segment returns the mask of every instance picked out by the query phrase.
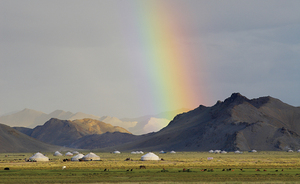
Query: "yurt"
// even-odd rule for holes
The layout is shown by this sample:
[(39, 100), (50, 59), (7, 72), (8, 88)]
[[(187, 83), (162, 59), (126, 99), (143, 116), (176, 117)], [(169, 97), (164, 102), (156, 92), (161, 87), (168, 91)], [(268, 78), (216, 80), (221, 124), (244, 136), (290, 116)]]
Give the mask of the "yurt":
[(151, 152), (150, 152), (146, 154), (141, 157), (142, 162), (143, 161), (154, 160), (160, 160), (158, 156)]
[(294, 151), (290, 149), (286, 152), (292, 152)]
[(162, 150), (163, 151), (158, 152), (161, 154), (167, 153), (166, 152)]
[(130, 153), (132, 154), (139, 154), (135, 151), (134, 151), (132, 152)]
[(300, 151), (300, 149), (296, 151), (299, 153)]
[(68, 152), (64, 155), (67, 156), (72, 156), (74, 155), (70, 152)]
[(114, 151), (113, 153), (116, 154), (120, 154), (122, 152), (118, 151)]
[(58, 151), (57, 151), (52, 155), (57, 156), (62, 156), (62, 154)]
[(228, 152), (224, 151), (221, 151), (221, 154), (226, 154)]
[(100, 160), (100, 157), (95, 154), (91, 152), (90, 153), (86, 155), (83, 157), (82, 156), (82, 160), (89, 161)]
[(221, 150), (215, 150), (214, 153), (221, 153)]
[(174, 151), (169, 152), (173, 154), (177, 152)]
[(49, 161), (49, 158), (43, 155), (42, 153), (38, 152), (37, 153), (33, 155), (33, 156), (28, 159), (31, 161)]
[(81, 160), (84, 156), (85, 155), (78, 153), (80, 154), (78, 154), (70, 159), (72, 160), (70, 161), (79, 161), (80, 158)]
[(237, 150), (238, 151), (233, 152), (237, 154), (238, 154), (242, 153), (241, 152)]
[(258, 151), (254, 150), (251, 150), (252, 153), (256, 153)]
[(71, 153), (75, 154), (79, 154), (79, 152), (78, 151), (74, 151)]
[(210, 150), (209, 153), (214, 153), (214, 150)]
[(140, 154), (144, 154), (144, 152), (142, 151), (136, 151)]

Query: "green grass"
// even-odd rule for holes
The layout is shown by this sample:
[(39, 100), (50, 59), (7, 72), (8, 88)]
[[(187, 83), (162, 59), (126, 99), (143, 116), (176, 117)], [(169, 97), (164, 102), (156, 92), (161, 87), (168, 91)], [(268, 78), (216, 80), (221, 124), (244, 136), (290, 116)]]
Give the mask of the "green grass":
[[(167, 183), (210, 182), (240, 183), (257, 182), (277, 183), (286, 182), (297, 183), (300, 179), (300, 153), (272, 152), (247, 153), (241, 154), (227, 153), (229, 154), (212, 154), (200, 152), (181, 152), (174, 154), (157, 154), (166, 161), (140, 161), (141, 155), (133, 155), (129, 153), (116, 154), (104, 153), (95, 153), (101, 157), (101, 161), (75, 162), (62, 162), (63, 158), (69, 157), (55, 157), (51, 155), (54, 153), (46, 153), (52, 161), (46, 162), (25, 162), (24, 159), (30, 157), (34, 153), (12, 153), (0, 154), (0, 183), (103, 183), (120, 183), (124, 182), (143, 183), (156, 183), (163, 182)], [(139, 165), (145, 165), (147, 169), (139, 169)], [(213, 172), (201, 171), (205, 169), (213, 169)], [(190, 170), (192, 172), (183, 172), (183, 168)], [(123, 161), (129, 157), (134, 161)], [(229, 168), (235, 171), (221, 171)], [(68, 168), (62, 171), (62, 166), (66, 166)], [(213, 157), (213, 160), (207, 160), (207, 157)], [(9, 171), (3, 169), (9, 167)], [(109, 171), (103, 171), (106, 167)], [(126, 171), (129, 169), (133, 169), (133, 171)], [(259, 168), (261, 171), (254, 171)]]
[(261, 171), (259, 172), (252, 169), (247, 169), (243, 171), (223, 171), (220, 169), (215, 170), (212, 172), (203, 172), (198, 169), (191, 169), (191, 172), (178, 172), (182, 170), (174, 169), (169, 169), (168, 172), (163, 172), (159, 169), (151, 169), (127, 171), (119, 169), (112, 170), (105, 172), (99, 169), (88, 169), (74, 170), (70, 169), (68, 170), (24, 170), (4, 171), (0, 171), (0, 176), (1, 180), (0, 183), (85, 183), (108, 182), (181, 182), (255, 182), (259, 181), (262, 182), (281, 181), (283, 182), (288, 181), (295, 182), (300, 181), (300, 170), (296, 169), (292, 169), (288, 171), (279, 172), (275, 172), (275, 170), (265, 171)]

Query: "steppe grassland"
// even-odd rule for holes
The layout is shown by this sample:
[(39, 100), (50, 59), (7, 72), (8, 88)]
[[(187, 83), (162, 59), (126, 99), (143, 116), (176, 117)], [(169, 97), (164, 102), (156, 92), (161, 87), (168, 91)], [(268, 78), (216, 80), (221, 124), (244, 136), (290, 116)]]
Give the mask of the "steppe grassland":
[[(148, 169), (192, 168), (300, 168), (300, 153), (293, 152), (293, 153), (282, 152), (265, 152), (251, 153), (245, 152), (242, 154), (229, 153), (225, 154), (214, 154), (203, 152), (178, 152), (174, 154), (169, 153), (163, 154), (156, 153), (159, 157), (164, 159), (164, 161), (140, 161), (142, 154), (131, 154), (127, 152), (119, 154), (115, 154), (99, 152), (94, 152), (101, 157), (101, 161), (87, 162), (63, 162), (63, 158), (71, 158), (71, 156), (63, 156), (59, 157), (53, 156), (53, 153), (43, 153), (51, 159), (49, 162), (24, 162), (25, 158), (28, 158), (35, 153), (0, 153), (0, 168), (9, 167), (12, 169), (60, 169), (64, 165), (71, 169), (120, 169), (137, 168), (141, 165), (145, 165)], [(123, 161), (127, 158), (130, 158), (134, 161)], [(213, 157), (213, 160), (208, 160), (207, 157)], [(87, 154), (89, 152), (83, 152), (83, 154)], [(6, 158), (5, 155), (9, 155)]]
[[(284, 182), (289, 181), (293, 183), (300, 181), (300, 169), (299, 157), (300, 153), (274, 152), (247, 153), (239, 154), (230, 153), (226, 154), (212, 154), (200, 152), (181, 152), (174, 154), (157, 154), (166, 161), (140, 161), (141, 154), (136, 155), (128, 153), (114, 154), (108, 153), (94, 152), (101, 157), (101, 161), (75, 162), (63, 162), (63, 158), (72, 158), (67, 156), (57, 157), (52, 156), (53, 153), (45, 153), (51, 160), (48, 162), (27, 162), (23, 161), (35, 153), (6, 153), (0, 154), (0, 183), (91, 183), (108, 182), (121, 183), (125, 181), (130, 182), (160, 183), (161, 182), (169, 183), (206, 182), (235, 182), (239, 183), (244, 182)], [(212, 172), (203, 172), (203, 168), (215, 170)], [(229, 168), (236, 171), (221, 171), (225, 168)], [(145, 165), (147, 169), (138, 169), (140, 165)], [(183, 168), (190, 169), (191, 172), (183, 172)], [(127, 158), (130, 158), (134, 161), (123, 161)], [(4, 170), (5, 167), (10, 167), (9, 171)], [(208, 160), (207, 157), (213, 157), (213, 160)], [(109, 169), (109, 172), (104, 172), (105, 168)], [(259, 172), (255, 171), (257, 168), (262, 170)], [(62, 170), (62, 166), (66, 166), (66, 169)], [(126, 171), (133, 168), (133, 171)], [(243, 167), (243, 171), (239, 170)], [(284, 172), (280, 171), (284, 168)]]

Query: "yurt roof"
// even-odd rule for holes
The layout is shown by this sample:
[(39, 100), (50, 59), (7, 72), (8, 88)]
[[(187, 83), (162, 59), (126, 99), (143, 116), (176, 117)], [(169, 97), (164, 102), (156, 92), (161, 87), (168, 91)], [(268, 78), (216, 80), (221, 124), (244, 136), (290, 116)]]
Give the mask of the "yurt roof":
[(57, 150), (54, 154), (54, 156), (62, 156), (62, 154), (58, 151)]
[(90, 153), (86, 155), (81, 159), (86, 160), (100, 160), (100, 157), (97, 155), (91, 152)]
[(120, 154), (120, 151), (115, 151), (112, 153), (119, 154)]
[(175, 151), (171, 151), (170, 153), (177, 153)]
[(150, 152), (146, 154), (141, 157), (141, 160), (160, 160), (158, 156), (155, 154), (151, 152)]
[(68, 152), (64, 155), (68, 156), (72, 156), (73, 154), (70, 152)]
[(33, 156), (29, 158), (29, 160), (42, 161), (49, 161), (49, 158), (43, 155), (42, 153), (38, 152), (37, 153), (33, 155)]
[(79, 153), (79, 154), (71, 158), (71, 161), (77, 161), (82, 158), (84, 157), (84, 155)]
[(78, 151), (74, 151), (71, 153), (75, 154), (79, 154), (79, 152)]

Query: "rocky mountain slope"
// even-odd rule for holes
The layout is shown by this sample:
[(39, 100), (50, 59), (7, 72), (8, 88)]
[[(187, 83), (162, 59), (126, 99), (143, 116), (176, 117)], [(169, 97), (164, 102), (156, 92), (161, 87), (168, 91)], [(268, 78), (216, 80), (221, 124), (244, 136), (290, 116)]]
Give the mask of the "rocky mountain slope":
[[(98, 134), (88, 135), (74, 141), (74, 142), (69, 146), (73, 148), (88, 149), (101, 149), (115, 146), (130, 142), (136, 141), (140, 139), (141, 137), (145, 137), (143, 136), (139, 136), (126, 133), (115, 132), (111, 133), (112, 132), (107, 132), (103, 134)], [(109, 150), (112, 151), (114, 150)]]
[(30, 136), (46, 143), (58, 145), (63, 146), (68, 146), (74, 142), (74, 141), (87, 135), (98, 134), (102, 134), (108, 132), (119, 132), (131, 134), (126, 129), (108, 124), (97, 120), (92, 119), (72, 120), (74, 121), (66, 120), (61, 120), (52, 118), (43, 125), (42, 126), (38, 126), (33, 129), (23, 128), (15, 128)]
[(3, 153), (24, 152), (34, 152), (38, 151), (53, 152), (57, 150), (62, 150), (67, 149), (59, 146), (50, 145), (33, 138), (22, 133), (6, 125), (0, 124), (0, 152)]
[(201, 151), (213, 150), (218, 149), (230, 151), (235, 150), (243, 150), (245, 151), (253, 149), (260, 150), (277, 150), (296, 149), (300, 149), (300, 108), (291, 106), (282, 102), (279, 100), (268, 96), (250, 100), (238, 93), (234, 93), (223, 102), (219, 100), (213, 107), (206, 107), (201, 105), (197, 108), (189, 112), (178, 115), (171, 121), (167, 127), (149, 137), (117, 147), (120, 150), (162, 150)]

